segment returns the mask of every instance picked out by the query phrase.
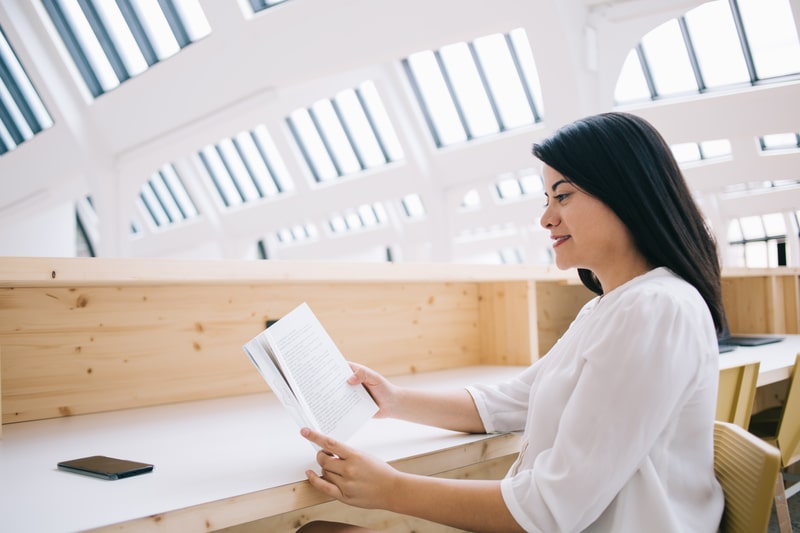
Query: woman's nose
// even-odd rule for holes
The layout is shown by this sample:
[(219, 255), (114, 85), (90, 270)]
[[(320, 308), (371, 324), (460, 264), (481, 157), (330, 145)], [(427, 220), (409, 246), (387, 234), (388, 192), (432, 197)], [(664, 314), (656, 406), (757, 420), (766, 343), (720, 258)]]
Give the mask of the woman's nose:
[(546, 206), (544, 211), (540, 219), (540, 224), (543, 228), (548, 229), (557, 225), (556, 218), (552, 212), (550, 206)]

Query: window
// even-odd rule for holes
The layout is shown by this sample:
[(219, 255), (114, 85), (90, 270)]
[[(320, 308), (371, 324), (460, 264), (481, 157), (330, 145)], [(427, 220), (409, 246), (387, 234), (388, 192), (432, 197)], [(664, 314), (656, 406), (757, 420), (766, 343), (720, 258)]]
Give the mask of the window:
[(653, 100), (674, 95), (704, 92), (711, 89), (740, 85), (744, 86), (800, 74), (800, 47), (789, 0), (715, 0), (701, 5), (678, 18), (669, 21), (650, 31), (628, 55), (621, 71), (615, 90), (616, 103), (629, 103), (646, 99)]
[(197, 217), (198, 211), (173, 165), (166, 165), (154, 173), (141, 189), (138, 200), (139, 205), (154, 227), (165, 227), (179, 222)]
[(759, 140), (760, 147), (763, 152), (790, 150), (795, 150), (800, 148), (800, 133), (785, 133), (781, 134), (772, 134), (763, 136)]
[(173, 55), (188, 45), (210, 33), (210, 26), (197, 0), (43, 0), (43, 4), (92, 96), (96, 98), (146, 70), (152, 65)]
[(535, 65), (526, 34), (521, 28), (506, 34), (493, 34), (467, 42), (454, 43), (433, 51), (418, 52), (403, 59), (403, 65), (425, 116), (436, 147), (443, 147), (528, 125), (541, 121), (541, 90)]
[(727, 264), (755, 268), (773, 267), (786, 265), (786, 242), (787, 234), (784, 216), (779, 213), (760, 216), (752, 216), (736, 219), (730, 222), (728, 230), (728, 239), (730, 246), (730, 256)]
[(37, 134), (53, 125), (53, 121), (13, 50), (0, 27), (0, 156), (12, 150), (24, 142), (31, 139)]
[(206, 146), (198, 152), (197, 156), (206, 175), (213, 185), (223, 207), (231, 207), (281, 194), (292, 186), (286, 167), (265, 126), (260, 125), (252, 130), (241, 132), (233, 137), (222, 139), (213, 145)]
[(288, 0), (250, 0), (250, 5), (254, 12), (258, 12), (282, 3), (286, 2)]
[(390, 164), (404, 157), (401, 146), (373, 82), (368, 81), (356, 88), (342, 91), (333, 98), (320, 100), (308, 108), (296, 109), (286, 120), (291, 135), (294, 139), (315, 181), (326, 182), (366, 170)]

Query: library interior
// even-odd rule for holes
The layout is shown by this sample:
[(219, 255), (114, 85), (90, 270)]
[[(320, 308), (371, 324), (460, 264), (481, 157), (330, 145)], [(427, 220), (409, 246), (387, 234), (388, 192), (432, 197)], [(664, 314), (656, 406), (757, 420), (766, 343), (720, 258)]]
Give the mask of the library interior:
[[(703, 510), (723, 532), (800, 532), (800, 211), (800, 0), (339, 0), (2, 0), (0, 15), (0, 530), (17, 532), (158, 531), (292, 532), (342, 523), (393, 533), (497, 530), (507, 514), (518, 531), (621, 531), (641, 518), (651, 531), (685, 531), (702, 514), (687, 495), (702, 486)], [(337, 355), (386, 377), (363, 385), (378, 405), (334, 454), (303, 437), (293, 409), (265, 378), (278, 375), (299, 406), (306, 401), (283, 343), (274, 341), (259, 365), (242, 347), (305, 303), (335, 344)], [(391, 465), (380, 476), (424, 488), (398, 506), (389, 495), (361, 506), (340, 488), (351, 452), (354, 466)], [(58, 463), (89, 456), (108, 456), (154, 466), (126, 479), (100, 479), (64, 471)], [(484, 432), (430, 422), (450, 408), (441, 391), (463, 391)], [(492, 495), (471, 509), (450, 509), (438, 492), (464, 494), (474, 485)], [(517, 426), (492, 410), (511, 389), (525, 388)], [(436, 401), (408, 417), (389, 404), (395, 392)], [(630, 442), (649, 438), (651, 448), (626, 472)], [(666, 240), (673, 233), (690, 235), (693, 215), (709, 240)], [(678, 456), (685, 451), (708, 472), (689, 471)], [(604, 399), (614, 392), (634, 400), (606, 409)], [(608, 437), (621, 460), (597, 455)], [(530, 426), (552, 408), (553, 428)], [(599, 394), (595, 405), (579, 404), (590, 389)], [(601, 335), (591, 328), (599, 315), (608, 317)], [(702, 320), (686, 316), (698, 301)], [(702, 403), (709, 416), (692, 425)], [(482, 526), (492, 503), (501, 510)], [(587, 441), (568, 438), (576, 425)], [(334, 409), (332, 392), (320, 402)]]

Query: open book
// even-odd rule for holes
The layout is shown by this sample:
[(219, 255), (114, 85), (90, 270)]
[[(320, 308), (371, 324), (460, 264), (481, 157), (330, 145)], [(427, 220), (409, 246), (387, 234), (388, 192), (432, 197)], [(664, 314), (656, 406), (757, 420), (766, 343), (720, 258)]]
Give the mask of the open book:
[(378, 411), (377, 406), (363, 385), (351, 385), (346, 382), (352, 370), (342, 354), (307, 304), (303, 303), (242, 346), (269, 386), (290, 413), (297, 424), (302, 427), (308, 427), (339, 440), (346, 440)]

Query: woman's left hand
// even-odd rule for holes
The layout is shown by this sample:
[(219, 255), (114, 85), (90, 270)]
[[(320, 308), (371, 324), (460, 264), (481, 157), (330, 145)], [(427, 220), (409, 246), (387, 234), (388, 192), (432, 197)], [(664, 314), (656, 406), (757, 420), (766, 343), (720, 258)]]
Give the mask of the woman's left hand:
[(316, 459), (321, 468), (321, 475), (311, 470), (305, 472), (311, 485), (321, 492), (345, 503), (359, 507), (388, 509), (389, 499), (394, 496), (397, 481), (402, 474), (386, 463), (308, 428), (303, 428), (300, 435), (320, 447)]

